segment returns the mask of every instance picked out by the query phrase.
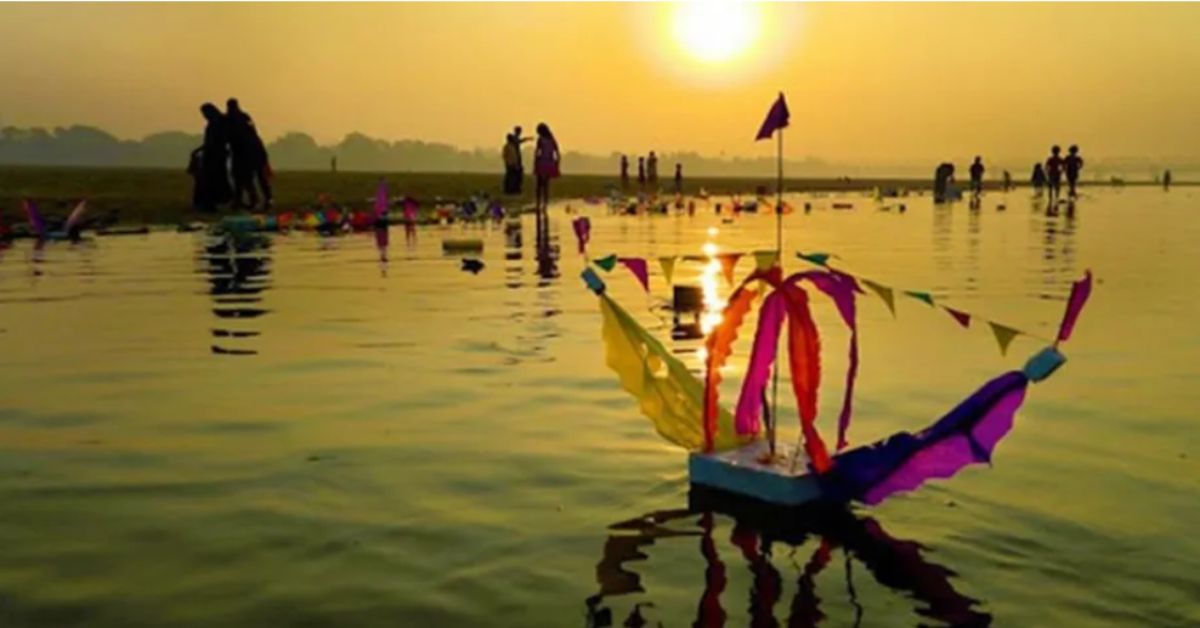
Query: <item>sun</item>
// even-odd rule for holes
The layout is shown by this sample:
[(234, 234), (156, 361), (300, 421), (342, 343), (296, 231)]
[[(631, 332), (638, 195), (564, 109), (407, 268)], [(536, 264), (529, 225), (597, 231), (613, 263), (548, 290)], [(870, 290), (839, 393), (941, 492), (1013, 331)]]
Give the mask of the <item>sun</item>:
[(675, 41), (685, 54), (700, 62), (717, 65), (727, 63), (745, 54), (754, 44), (760, 33), (760, 21), (756, 5), (749, 2), (734, 0), (698, 0), (676, 4), (672, 21), (672, 28)]

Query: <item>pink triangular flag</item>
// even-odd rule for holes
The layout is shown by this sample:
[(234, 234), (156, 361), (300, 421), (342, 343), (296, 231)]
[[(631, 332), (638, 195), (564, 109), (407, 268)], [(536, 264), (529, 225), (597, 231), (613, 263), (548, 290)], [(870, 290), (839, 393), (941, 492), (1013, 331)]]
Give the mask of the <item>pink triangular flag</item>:
[(958, 322), (958, 324), (964, 328), (969, 328), (971, 320), (970, 314), (951, 308), (943, 306), (946, 311)]
[(645, 259), (632, 257), (622, 257), (617, 260), (632, 272), (641, 284), (646, 292), (649, 292), (648, 279), (648, 265)]

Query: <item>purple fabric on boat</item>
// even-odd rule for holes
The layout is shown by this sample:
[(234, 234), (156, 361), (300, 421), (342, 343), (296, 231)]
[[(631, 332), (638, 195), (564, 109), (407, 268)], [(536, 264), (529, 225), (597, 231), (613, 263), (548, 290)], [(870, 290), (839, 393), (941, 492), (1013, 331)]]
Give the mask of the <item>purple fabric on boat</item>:
[(764, 301), (761, 310), (757, 329), (748, 367), (735, 413), (735, 432), (740, 435), (758, 434), (761, 430), (760, 415), (763, 394), (777, 355), (778, 340), (786, 313), (786, 305), (783, 292), (772, 292)]
[(28, 218), (29, 223), (39, 238), (45, 237), (46, 231), (44, 221), (34, 201), (27, 199), (23, 199), (22, 203)]
[(1090, 295), (1092, 284), (1092, 275), (1089, 269), (1083, 279), (1073, 283), (1067, 306), (1058, 336), (1059, 342), (1068, 340), (1079, 315)]
[(854, 499), (870, 505), (877, 504), (893, 494), (914, 489), (930, 479), (951, 477), (967, 464), (989, 462), (995, 446), (1011, 429), (1015, 413), (1022, 404), (1029, 379), (1022, 373), (1015, 370), (991, 380), (934, 424), (915, 435), (903, 431), (877, 443), (851, 450), (834, 458), (834, 469), (820, 478), (828, 495), (836, 499)]

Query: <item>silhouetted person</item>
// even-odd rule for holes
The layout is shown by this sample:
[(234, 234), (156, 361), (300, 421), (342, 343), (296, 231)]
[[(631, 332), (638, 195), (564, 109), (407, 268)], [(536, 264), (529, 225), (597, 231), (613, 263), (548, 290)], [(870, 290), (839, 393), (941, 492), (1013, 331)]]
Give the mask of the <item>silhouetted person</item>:
[(1041, 163), (1035, 163), (1032, 172), (1030, 182), (1036, 193), (1040, 195), (1047, 182), (1047, 178), (1045, 172)]
[(1172, 174), (1169, 169), (1164, 171), (1162, 178), (1163, 188), (1165, 190), (1169, 190), (1172, 180)]
[(335, 174), (337, 173), (337, 159), (336, 155), (331, 157), (331, 172)]
[(682, 165), (678, 162), (675, 166), (674, 183), (675, 194), (682, 194), (683, 182)]
[(640, 188), (644, 188), (646, 183), (646, 176), (645, 157), (638, 157), (638, 182)]
[(199, 109), (207, 122), (204, 132), (202, 146), (192, 152), (192, 163), (188, 169), (193, 171), (195, 183), (193, 202), (196, 208), (206, 211), (213, 211), (219, 205), (230, 201), (232, 194), (227, 167), (229, 136), (225, 117), (213, 103), (206, 103)]
[(953, 181), (954, 171), (954, 165), (945, 161), (935, 169), (934, 188), (934, 203), (941, 203), (946, 202), (949, 184)]
[(982, 192), (982, 182), (985, 169), (980, 156), (976, 156), (969, 170), (971, 180), (972, 192), (977, 198)]
[(524, 174), (521, 150), (521, 144), (532, 139), (521, 136), (522, 127), (515, 126), (512, 133), (507, 135), (503, 155), (506, 170), (504, 188), (506, 194), (518, 195), (522, 193)]
[(1009, 191), (1012, 187), (1012, 179), (1011, 174), (1008, 170), (1004, 170), (1002, 175), (1003, 179), (1003, 188), (1005, 192)]
[(621, 155), (620, 162), (620, 182), (622, 189), (627, 189), (629, 184), (629, 163), (626, 155)]
[(243, 206), (244, 195), (248, 195), (250, 209), (258, 205), (259, 190), (261, 190), (264, 209), (271, 207), (272, 195), (269, 179), (270, 173), (268, 154), (251, 117), (240, 108), (237, 98), (230, 98), (227, 102), (227, 117), (231, 155), (231, 162), (234, 185), (234, 206)]
[(539, 123), (536, 130), (537, 134), (537, 140), (534, 157), (534, 163), (536, 182), (536, 202), (540, 212), (543, 216), (548, 206), (550, 180), (560, 176), (560, 150), (555, 138), (546, 123)]
[(658, 181), (658, 171), (657, 167), (658, 163), (658, 159), (654, 151), (650, 151), (646, 162), (647, 180), (652, 187), (657, 185)]
[(1085, 162), (1079, 154), (1079, 149), (1077, 145), (1071, 145), (1068, 150), (1068, 155), (1063, 161), (1064, 168), (1069, 190), (1069, 198), (1076, 198), (1076, 188), (1080, 172)]
[(1061, 149), (1058, 145), (1054, 145), (1051, 150), (1051, 155), (1046, 161), (1045, 165), (1049, 188), (1050, 193), (1052, 197), (1057, 197), (1060, 191), (1063, 165), (1063, 160), (1060, 155)]

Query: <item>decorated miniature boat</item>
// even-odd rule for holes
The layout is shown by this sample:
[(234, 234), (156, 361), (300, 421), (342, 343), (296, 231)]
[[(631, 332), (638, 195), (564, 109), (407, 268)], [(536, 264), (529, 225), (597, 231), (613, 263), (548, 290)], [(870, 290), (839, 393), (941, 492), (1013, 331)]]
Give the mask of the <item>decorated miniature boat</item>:
[[(665, 439), (689, 451), (688, 468), (692, 485), (781, 506), (795, 506), (819, 501), (877, 503), (896, 493), (913, 490), (930, 479), (949, 478), (971, 463), (990, 463), (994, 447), (1009, 432), (1030, 383), (1044, 380), (1067, 361), (1056, 345), (1068, 339), (1091, 289), (1091, 274), (1074, 284), (1056, 342), (1032, 356), (1022, 369), (1004, 373), (989, 381), (938, 420), (916, 433), (901, 432), (864, 446), (846, 450), (858, 358), (855, 312), (857, 295), (864, 292), (855, 277), (824, 265), (828, 256), (804, 256), (823, 269), (784, 276), (778, 265), (749, 275), (731, 295), (721, 321), (706, 339), (705, 381), (701, 382), (669, 351), (606, 293), (604, 281), (589, 267), (582, 278), (599, 299), (607, 363)], [(819, 338), (803, 284), (832, 299), (850, 332), (850, 358), (834, 453), (830, 453), (816, 428), (816, 394), (820, 376)], [(783, 323), (788, 324), (787, 352), (791, 371), (790, 386), (798, 404), (803, 447), (797, 452), (777, 443), (775, 424), (767, 413), (767, 392)], [(749, 364), (734, 413), (720, 407), (718, 395), (721, 370), (743, 321), (759, 297), (764, 290)], [(948, 309), (957, 320), (963, 312)], [(872, 289), (880, 287), (863, 280)]]

